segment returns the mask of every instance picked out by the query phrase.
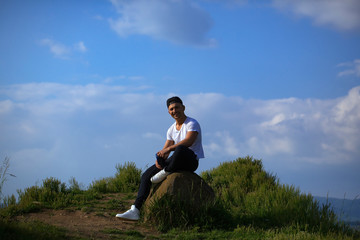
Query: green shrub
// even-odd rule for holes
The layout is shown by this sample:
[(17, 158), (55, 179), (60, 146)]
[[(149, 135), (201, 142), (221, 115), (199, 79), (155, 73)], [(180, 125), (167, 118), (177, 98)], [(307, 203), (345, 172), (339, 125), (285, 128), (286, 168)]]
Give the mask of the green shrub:
[(70, 181), (74, 184), (68, 188), (67, 188), (65, 183), (63, 183), (59, 180), (54, 178), (48, 178), (43, 181), (42, 186), (34, 186), (27, 188), (23, 191), (18, 189), (18, 202), (16, 202), (15, 196), (9, 197), (4, 199), (4, 207), (6, 208), (1, 209), (0, 216), (7, 217), (23, 213), (32, 212), (37, 211), (42, 208), (51, 208), (56, 209), (68, 207), (73, 206), (78, 206), (85, 205), (89, 202), (100, 197), (98, 195), (95, 191), (83, 191), (75, 186), (77, 182), (74, 178)]
[(17, 201), (15, 195), (13, 194), (10, 196), (8, 196), (4, 197), (3, 202), (3, 207), (12, 206), (10, 205), (15, 205)]
[(110, 189), (109, 185), (113, 178), (104, 178), (99, 180), (93, 181), (89, 188), (91, 190), (100, 193), (110, 193), (117, 192), (112, 189)]
[(118, 192), (132, 192), (137, 191), (140, 183), (141, 171), (142, 170), (137, 169), (135, 163), (131, 162), (128, 162), (123, 165), (119, 164), (116, 165), (117, 173), (115, 174), (114, 185)]
[(76, 181), (75, 177), (71, 177), (69, 181), (69, 191), (76, 193), (80, 193), (82, 190), (80, 184)]
[(225, 204), (234, 208), (240, 208), (239, 210), (243, 208), (245, 199), (247, 195), (261, 189), (267, 189), (265, 190), (275, 189), (278, 185), (275, 177), (267, 173), (263, 169), (262, 162), (259, 160), (253, 160), (250, 156), (245, 158), (239, 158), (235, 161), (222, 163), (216, 168), (209, 171), (206, 171), (201, 174), (202, 178), (214, 189), (218, 196)]
[(90, 185), (90, 189), (100, 193), (112, 193), (121, 192), (125, 193), (137, 191), (138, 187), (139, 187), (141, 174), (141, 170), (136, 167), (135, 163), (131, 162), (126, 162), (124, 165), (118, 164), (116, 166), (117, 173), (116, 171), (115, 177), (111, 177), (105, 178), (95, 181)]
[(25, 191), (18, 191), (19, 197), (19, 205), (31, 205), (34, 203), (39, 204), (45, 207), (57, 208), (66, 206), (70, 204), (70, 198), (68, 198), (69, 191), (66, 189), (66, 185), (59, 180), (51, 177), (44, 180), (41, 187), (35, 186), (30, 187), (25, 189)]
[(274, 228), (280, 228), (290, 226), (296, 226), (302, 230), (319, 231), (325, 233), (331, 231), (341, 231), (345, 230), (344, 224), (338, 221), (335, 214), (328, 205), (320, 207), (311, 195), (301, 194), (299, 189), (292, 186), (285, 185), (281, 185), (275, 176), (265, 172), (262, 165), (261, 160), (256, 160), (249, 156), (244, 158), (239, 158), (235, 161), (223, 163), (217, 168), (202, 173), (203, 178), (215, 191), (218, 198), (231, 212), (238, 225), (245, 225), (254, 226), (266, 229)]

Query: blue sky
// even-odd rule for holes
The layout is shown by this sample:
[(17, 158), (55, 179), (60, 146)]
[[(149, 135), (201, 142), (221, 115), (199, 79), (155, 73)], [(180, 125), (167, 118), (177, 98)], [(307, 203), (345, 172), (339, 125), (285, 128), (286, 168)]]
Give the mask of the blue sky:
[(86, 187), (96, 179), (115, 175), (115, 164), (133, 161), (141, 170), (154, 163), (154, 153), (161, 149), (164, 143), (166, 130), (173, 121), (167, 112), (165, 102), (168, 97), (179, 94), (186, 106), (186, 113), (199, 121), (203, 130), (203, 141), (206, 158), (201, 161), (198, 173), (216, 167), (222, 162), (249, 155), (262, 160), (266, 171), (276, 174), (281, 182), (299, 187), (302, 192), (322, 196), (354, 198), (360, 194), (360, 21), (360, 2), (356, 0), (274, 1), (208, 0), (189, 1), (183, 0), (146, 0), (34, 1), (1, 0), (0, 11), (0, 154), (2, 159), (10, 157), (10, 170), (17, 178), (9, 177), (4, 188), (5, 195), (41, 182), (46, 177), (56, 177), (66, 182), (73, 176)]

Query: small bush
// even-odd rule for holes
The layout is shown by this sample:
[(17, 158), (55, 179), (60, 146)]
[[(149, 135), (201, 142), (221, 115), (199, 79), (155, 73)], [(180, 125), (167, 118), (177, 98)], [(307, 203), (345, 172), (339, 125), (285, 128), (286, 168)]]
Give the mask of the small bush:
[(93, 181), (89, 188), (91, 190), (100, 193), (110, 193), (117, 192), (113, 189), (110, 189), (109, 185), (113, 178), (104, 178), (99, 180)]
[(69, 191), (76, 193), (80, 193), (82, 190), (80, 184), (76, 181), (75, 177), (71, 177), (69, 181)]
[(236, 208), (243, 208), (245, 199), (248, 193), (252, 193), (261, 188), (269, 190), (276, 188), (278, 184), (276, 180), (276, 177), (264, 172), (261, 160), (253, 160), (250, 156), (245, 158), (239, 158), (232, 162), (221, 163), (219, 167), (202, 173), (202, 178), (212, 187), (223, 202), (229, 206)]
[(136, 167), (135, 163), (131, 162), (126, 162), (124, 165), (118, 164), (115, 166), (117, 171), (114, 177), (105, 178), (95, 181), (91, 184), (90, 189), (96, 191), (100, 193), (112, 193), (121, 192), (125, 193), (137, 191), (138, 187), (139, 187), (141, 174), (141, 170)]
[[(63, 183), (59, 180), (54, 178), (48, 178), (43, 181), (42, 186), (33, 186), (25, 189), (24, 191), (20, 190), (17, 191), (19, 196), (18, 198), (18, 202), (17, 204), (15, 196), (5, 198), (4, 203), (5, 208), (1, 209), (0, 214), (3, 217), (8, 217), (23, 213), (39, 211), (42, 208), (49, 208), (56, 209), (68, 207), (73, 206), (77, 206), (86, 205), (90, 201), (99, 198), (98, 194), (93, 191), (83, 191), (73, 186), (67, 188), (65, 183)], [(77, 183), (75, 179), (71, 179), (72, 183)]]
[(117, 173), (115, 174), (114, 185), (118, 192), (132, 192), (137, 191), (140, 183), (141, 171), (142, 170), (137, 169), (135, 163), (131, 162), (131, 163), (128, 162), (123, 165), (119, 164), (116, 165)]
[(3, 202), (3, 207), (12, 206), (10, 205), (15, 205), (17, 201), (15, 195), (11, 194), (13, 195), (4, 197)]

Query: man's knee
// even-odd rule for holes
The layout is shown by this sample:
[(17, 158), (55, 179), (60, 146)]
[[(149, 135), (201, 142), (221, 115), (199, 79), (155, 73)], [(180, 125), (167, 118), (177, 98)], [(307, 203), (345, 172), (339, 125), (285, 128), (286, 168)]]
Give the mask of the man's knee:
[(141, 177), (141, 181), (150, 181), (151, 177), (157, 173), (159, 170), (160, 172), (160, 169), (156, 169), (158, 168), (154, 165), (153, 165), (147, 169), (142, 175)]
[(189, 149), (184, 145), (180, 145), (176, 147), (175, 150), (176, 151), (183, 151)]

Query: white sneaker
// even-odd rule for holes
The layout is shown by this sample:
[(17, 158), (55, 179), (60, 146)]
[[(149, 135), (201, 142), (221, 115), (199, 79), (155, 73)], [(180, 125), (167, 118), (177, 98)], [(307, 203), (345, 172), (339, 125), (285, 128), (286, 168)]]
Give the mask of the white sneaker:
[(166, 172), (163, 168), (161, 171), (156, 174), (151, 178), (151, 182), (154, 183), (159, 183), (165, 179), (170, 173), (171, 172)]
[(124, 213), (120, 214), (117, 214), (116, 217), (119, 218), (127, 220), (131, 220), (135, 221), (139, 220), (140, 216), (140, 211), (134, 206), (136, 205), (132, 205), (130, 209)]

